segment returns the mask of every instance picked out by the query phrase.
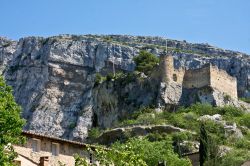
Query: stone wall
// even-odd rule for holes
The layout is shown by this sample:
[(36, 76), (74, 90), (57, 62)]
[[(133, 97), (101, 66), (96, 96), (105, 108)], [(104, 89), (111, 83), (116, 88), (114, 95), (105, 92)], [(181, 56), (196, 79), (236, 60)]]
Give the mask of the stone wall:
[(172, 103), (177, 104), (180, 100), (182, 96), (183, 99), (182, 92), (183, 89), (192, 89), (197, 88), (197, 89), (209, 86), (219, 91), (224, 94), (232, 97), (237, 99), (237, 80), (235, 77), (231, 77), (227, 72), (209, 64), (207, 64), (200, 68), (196, 69), (185, 70), (184, 68), (175, 69), (173, 56), (169, 55), (161, 55), (160, 60), (160, 64), (159, 68), (161, 75), (160, 77), (162, 82), (161, 87), (161, 91), (165, 91), (164, 92), (161, 97), (165, 103)]
[(210, 85), (210, 65), (206, 65), (202, 68), (190, 70), (187, 70), (185, 73), (183, 83), (183, 88), (191, 89), (192, 88), (199, 88)]
[(228, 75), (226, 71), (218, 69), (219, 68), (215, 66), (211, 66), (210, 73), (211, 71), (211, 86), (226, 94), (227, 95), (229, 95), (234, 98), (238, 98), (237, 95), (237, 81), (235, 77), (230, 77), (232, 76)]
[(36, 163), (31, 161), (24, 157), (20, 155), (18, 155), (18, 157), (14, 160), (14, 164), (16, 164), (16, 166), (36, 166), (40, 163)]
[(172, 75), (172, 80), (178, 84), (182, 85), (183, 83), (184, 76), (185, 74), (185, 70), (182, 68), (178, 69), (175, 69)]

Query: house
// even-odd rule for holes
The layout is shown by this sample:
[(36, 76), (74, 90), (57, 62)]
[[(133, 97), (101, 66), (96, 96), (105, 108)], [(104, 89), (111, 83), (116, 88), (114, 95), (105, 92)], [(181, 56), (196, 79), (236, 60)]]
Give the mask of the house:
[(94, 162), (91, 154), (86, 151), (87, 145), (83, 143), (68, 140), (50, 136), (41, 134), (34, 133), (30, 131), (23, 131), (22, 133), (27, 139), (26, 143), (23, 145), (14, 145), (14, 150), (18, 153), (18, 157), (14, 161), (16, 165), (23, 166), (60, 166), (58, 165), (74, 166), (75, 163), (74, 154), (79, 154), (79, 155), (88, 159), (88, 162), (92, 163)]

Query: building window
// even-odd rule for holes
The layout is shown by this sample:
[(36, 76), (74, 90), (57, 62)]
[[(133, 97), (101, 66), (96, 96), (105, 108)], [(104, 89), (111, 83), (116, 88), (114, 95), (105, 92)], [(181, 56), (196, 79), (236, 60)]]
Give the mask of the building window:
[(17, 160), (14, 160), (13, 163), (15, 166), (21, 166), (21, 161)]
[(59, 155), (59, 144), (57, 143), (52, 143), (51, 148), (52, 155), (57, 156)]
[(173, 79), (176, 83), (177, 79), (177, 75), (175, 74), (173, 74)]
[(34, 139), (33, 137), (32, 142), (32, 151), (35, 152), (39, 152), (40, 150), (41, 141), (38, 139)]

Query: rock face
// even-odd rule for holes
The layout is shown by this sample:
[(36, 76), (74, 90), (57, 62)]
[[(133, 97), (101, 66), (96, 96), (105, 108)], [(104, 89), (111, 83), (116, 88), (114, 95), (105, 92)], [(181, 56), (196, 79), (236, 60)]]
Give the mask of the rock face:
[(105, 67), (105, 63), (109, 60), (113, 46), (118, 60), (123, 59), (119, 67), (125, 70), (132, 70), (134, 65), (132, 61), (132, 57), (133, 48), (119, 46), (115, 46), (111, 44), (93, 40), (88, 38), (83, 38), (76, 41), (72, 38), (62, 37), (58, 37), (45, 39), (41, 38), (31, 37), (22, 39), (18, 42), (12, 61), (8, 64), (5, 76), (7, 83), (13, 87), (16, 100), (23, 108), (23, 116), (28, 122), (25, 129), (61, 137), (78, 140), (83, 140), (87, 135), (87, 129), (92, 126), (93, 102), (92, 90), (94, 85), (95, 73)]
[(111, 128), (113, 124), (117, 122), (117, 120), (123, 119), (127, 117), (137, 109), (141, 106), (147, 107), (156, 103), (158, 92), (158, 85), (157, 81), (151, 78), (144, 77), (139, 73), (135, 74), (131, 74), (127, 77), (121, 77), (113, 81), (107, 81), (103, 83), (94, 89), (95, 94), (93, 103), (95, 103), (93, 108), (94, 110), (94, 114), (95, 120), (100, 127), (105, 128)]
[[(125, 89), (121, 91), (122, 95), (114, 92), (113, 96), (101, 95), (99, 94), (111, 94), (107, 91), (111, 91), (117, 86), (112, 83), (106, 85), (114, 88), (95, 87), (95, 74), (99, 72), (104, 74), (110, 71), (114, 62), (116, 70), (133, 71), (135, 66), (132, 58), (137, 55), (140, 49), (144, 49), (158, 55), (163, 51), (165, 43), (165, 39), (158, 37), (139, 37), (115, 35), (107, 36), (101, 36), (87, 35), (83, 36), (65, 35), (47, 38), (37, 37), (31, 37), (23, 38), (18, 41), (14, 41), (3, 38), (0, 38), (0, 71), (3, 73), (7, 83), (13, 87), (15, 99), (23, 107), (23, 117), (28, 120), (25, 129), (49, 135), (82, 141), (87, 137), (88, 129), (97, 124), (106, 127), (111, 126), (112, 119), (117, 120), (121, 114), (125, 115), (127, 110), (131, 110), (139, 105), (148, 105), (157, 98), (157, 85), (148, 84), (150, 81), (146, 79), (142, 83), (134, 84), (133, 83), (124, 85)], [(210, 62), (220, 68), (226, 70), (230, 75), (238, 77), (238, 93), (240, 97), (250, 97), (250, 65), (249, 56), (243, 53), (221, 49), (205, 44), (191, 44), (184, 41), (168, 40), (168, 48), (174, 52), (174, 64), (176, 67), (197, 68), (206, 63)], [(127, 101), (126, 108), (120, 101)], [(125, 97), (118, 100), (121, 95)], [(138, 102), (135, 105), (132, 101)]]
[(16, 50), (17, 42), (15, 41), (9, 40), (5, 38), (1, 38), (0, 36), (0, 73), (2, 74), (4, 69), (5, 69), (10, 60), (14, 59), (13, 58), (13, 54)]
[(180, 103), (182, 104), (180, 105), (190, 105), (190, 103), (194, 103), (198, 102), (203, 103), (209, 103), (215, 106), (222, 106), (229, 105), (237, 107), (246, 107), (244, 106), (249, 104), (245, 103), (241, 103), (236, 99), (229, 96), (214, 88), (208, 87), (210, 86), (205, 86), (205, 87), (198, 89), (185, 89), (182, 91), (182, 95)]

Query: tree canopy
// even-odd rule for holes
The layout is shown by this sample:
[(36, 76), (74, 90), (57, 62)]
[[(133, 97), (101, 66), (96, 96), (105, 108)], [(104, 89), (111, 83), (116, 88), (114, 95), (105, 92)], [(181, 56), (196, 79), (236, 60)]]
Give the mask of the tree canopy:
[(147, 75), (149, 75), (152, 71), (155, 66), (159, 63), (159, 58), (152, 54), (146, 51), (140, 51), (139, 55), (133, 58), (133, 59), (136, 64), (136, 70), (142, 72)]
[[(94, 154), (97, 160), (103, 165), (109, 165), (113, 164), (117, 166), (123, 165), (126, 166), (132, 166), (136, 165), (141, 166), (153, 166), (157, 165), (159, 161), (166, 161), (168, 166), (189, 166), (191, 165), (190, 161), (184, 158), (179, 158), (177, 154), (175, 154), (172, 147), (172, 143), (171, 139), (167, 137), (163, 140), (151, 142), (148, 138), (130, 138), (127, 142), (123, 143), (117, 142), (112, 145), (109, 149), (99, 147), (95, 147), (95, 151), (89, 148), (90, 153)], [(76, 166), (89, 166), (85, 159), (78, 156), (76, 158)]]
[(20, 115), (21, 111), (21, 107), (16, 103), (12, 94), (12, 89), (9, 85), (8, 87), (2, 77), (0, 77), (0, 165), (12, 165), (12, 162), (16, 156), (16, 154), (12, 146), (13, 144), (17, 144), (22, 143), (24, 139), (21, 137), (22, 128), (25, 122), (24, 119), (22, 119)]

